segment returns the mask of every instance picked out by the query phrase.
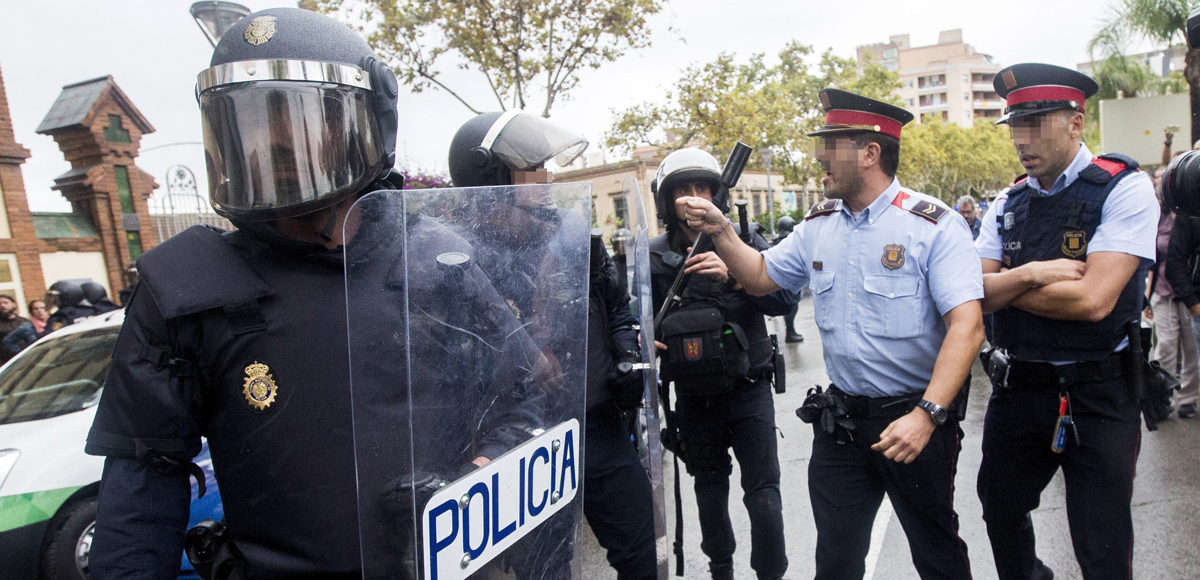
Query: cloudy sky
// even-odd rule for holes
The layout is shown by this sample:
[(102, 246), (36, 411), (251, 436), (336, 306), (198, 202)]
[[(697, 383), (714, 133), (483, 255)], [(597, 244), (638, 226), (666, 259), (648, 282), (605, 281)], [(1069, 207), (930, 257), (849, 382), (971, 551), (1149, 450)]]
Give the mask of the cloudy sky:
[[(849, 57), (857, 45), (886, 41), (889, 35), (910, 33), (913, 46), (935, 44), (939, 30), (962, 28), (965, 41), (1003, 65), (1034, 60), (1071, 67), (1088, 59), (1086, 46), (1113, 0), (1011, 0), (976, 4), (952, 0), (866, 0), (823, 2), (787, 0), (673, 0), (652, 22), (653, 44), (599, 70), (584, 72), (571, 100), (555, 105), (552, 118), (598, 142), (611, 120), (611, 110), (658, 98), (688, 64), (710, 60), (721, 52), (733, 52), (743, 59), (756, 51), (773, 55), (792, 38)], [(166, 169), (178, 163), (191, 168), (204, 188), (203, 161), (198, 110), (193, 95), (196, 74), (206, 67), (212, 50), (188, 12), (189, 0), (59, 0), (36, 2), (0, 0), (0, 61), (18, 142), (33, 151), (24, 168), (25, 182), (34, 211), (69, 211), (69, 205), (51, 188), (54, 177), (70, 169), (51, 138), (33, 132), (65, 84), (110, 74), (157, 131), (143, 139), (139, 165), (154, 175), (164, 191)], [(415, 169), (444, 171), (447, 148), (454, 132), (472, 113), (444, 92), (413, 94), (401, 90), (399, 164)], [(497, 107), (475, 72), (450, 70), (445, 81), (482, 108)], [(266, 0), (241, 0), (253, 10), (295, 3)]]

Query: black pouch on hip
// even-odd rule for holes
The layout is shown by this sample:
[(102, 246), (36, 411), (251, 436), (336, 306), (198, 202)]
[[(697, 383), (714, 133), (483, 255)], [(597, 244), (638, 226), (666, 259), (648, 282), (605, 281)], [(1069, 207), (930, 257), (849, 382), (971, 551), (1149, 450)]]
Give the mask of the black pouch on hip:
[(703, 303), (693, 303), (673, 312), (662, 321), (663, 342), (669, 347), (662, 363), (663, 380), (675, 382), (677, 393), (683, 396), (706, 396), (729, 392), (739, 380), (749, 372), (748, 341), (740, 325), (726, 322), (723, 314), (717, 307)]

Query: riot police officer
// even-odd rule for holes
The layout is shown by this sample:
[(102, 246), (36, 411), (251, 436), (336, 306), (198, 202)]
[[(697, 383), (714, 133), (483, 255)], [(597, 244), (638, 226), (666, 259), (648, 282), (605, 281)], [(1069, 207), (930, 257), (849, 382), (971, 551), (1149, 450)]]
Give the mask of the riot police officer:
[[(758, 298), (745, 293), (715, 251), (696, 256), (678, 310), (661, 321), (660, 349), (667, 347), (662, 365), (663, 380), (674, 382), (677, 398), (677, 425), (688, 473), (693, 476), (703, 540), (701, 546), (709, 560), (713, 580), (732, 579), (735, 542), (728, 511), (729, 479), (732, 467), (729, 451), (732, 447), (742, 471), (743, 501), (751, 520), (751, 566), (762, 580), (780, 579), (787, 568), (780, 490), (780, 477), (771, 387), (774, 353), (763, 315), (785, 315), (796, 302), (796, 295), (785, 289)], [(667, 232), (650, 240), (651, 269), (654, 309), (659, 311), (697, 235), (675, 212), (675, 199), (689, 194), (710, 199), (723, 213), (729, 210), (729, 193), (720, 183), (721, 168), (713, 156), (699, 149), (689, 148), (670, 153), (661, 163), (652, 184), (658, 218), (667, 224)], [(753, 224), (750, 236), (752, 246), (759, 251), (769, 248), (758, 224)], [(707, 340), (703, 334), (730, 330), (723, 340)], [(725, 358), (737, 360), (731, 364), (713, 364)], [(728, 346), (728, 352), (714, 348), (717, 342)]]
[(1085, 579), (1128, 578), (1132, 575), (1133, 528), (1130, 504), (1141, 431), (1138, 400), (1129, 386), (1141, 363), (1130, 359), (1128, 324), (1139, 325), (1146, 270), (1155, 258), (1159, 208), (1150, 177), (1133, 160), (1121, 155), (1093, 155), (1082, 141), (1085, 100), (1099, 90), (1095, 81), (1078, 71), (1045, 64), (1027, 63), (1010, 66), (995, 76), (995, 89), (1008, 103), (1000, 122), (1009, 125), (1016, 150), (1027, 173), (988, 207), (976, 245), (984, 268), (984, 311), (994, 311), (994, 344), (1007, 353), (1007, 370), (993, 373), (994, 391), (986, 413), (978, 491), (1000, 579), (1052, 579), (1054, 573), (1037, 557), (1030, 512), (1038, 506), (1042, 491), (1061, 467), (1066, 485), (1066, 511), (1075, 551)]
[[(220, 487), (230, 539), (220, 561), (205, 563), (217, 577), (412, 577), (401, 561), (367, 557), (375, 543), (410, 544), (401, 530), (389, 535), (373, 508), (390, 491), (383, 483), (398, 474), (356, 455), (356, 443), (386, 443), (390, 450), (413, 445), (395, 425), (404, 418), (391, 416), (387, 431), (352, 422), (348, 359), (346, 265), (369, 280), (350, 301), (371, 307), (370, 317), (354, 312), (360, 335), (393, 336), (410, 323), (403, 311), (405, 284), (395, 282), (394, 269), (403, 248), (408, 264), (424, 272), (409, 296), (448, 294), (434, 274), (436, 258), (468, 252), (468, 244), (432, 219), (409, 215), (410, 244), (394, 235), (400, 215), (351, 208), (367, 191), (401, 188), (402, 180), (394, 171), (397, 80), (360, 37), (335, 20), (302, 9), (280, 8), (251, 13), (225, 33), (198, 85), (212, 206), (239, 228), (231, 233), (197, 225), (142, 255), (137, 265), (139, 277), (85, 451), (106, 456), (89, 570), (92, 578), (165, 578), (178, 574), (190, 494), (188, 476), (201, 473), (191, 462), (206, 435)], [(440, 397), (471, 403), (442, 369), (509, 367), (502, 356), (476, 361), (472, 356), (521, 333), (517, 322), (477, 268), (459, 259), (456, 263), (478, 291), (454, 295), (456, 312), (483, 312), (466, 329), (431, 323), (407, 359), (390, 352), (358, 352), (355, 379), (393, 384), (407, 376), (444, 390)], [(518, 424), (505, 423), (466, 439), (455, 425), (442, 426), (448, 436), (427, 438), (423, 445), (453, 445), (464, 455), (461, 465), (441, 465), (443, 473), (489, 462), (528, 435)], [(412, 498), (395, 503), (411, 508)], [(379, 415), (396, 410), (377, 406)]]
[(49, 306), (57, 308), (47, 321), (42, 336), (60, 329), (97, 313), (86, 299), (84, 292), (80, 284), (70, 280), (61, 280), (51, 285), (46, 294), (46, 301)]
[[(795, 318), (798, 312), (799, 301), (798, 301), (784, 317), (786, 330), (785, 342), (790, 343), (794, 343), (803, 342), (803, 336), (795, 330)], [(789, 216), (784, 216), (778, 219), (776, 231), (779, 233), (771, 243), (772, 248), (784, 240), (793, 232), (795, 225), (795, 220)]]
[(96, 314), (103, 314), (120, 308), (108, 298), (107, 291), (103, 286), (91, 279), (79, 284), (86, 300), (91, 304)]
[[(587, 414), (584, 462), (584, 514), (620, 580), (639, 580), (656, 578), (655, 530), (651, 487), (620, 413), (638, 406), (643, 396), (641, 373), (633, 368), (639, 361), (636, 320), (630, 311), (628, 291), (597, 234), (593, 230), (588, 294), (587, 391)], [(460, 231), (464, 237), (500, 239), (501, 243), (488, 245), (488, 251), (476, 254), (480, 267), (491, 277), (504, 298), (510, 300), (518, 316), (536, 329), (554, 328), (539, 306), (521, 298), (523, 288), (541, 279), (547, 254), (553, 256), (557, 246), (569, 242), (559, 236), (560, 224), (579, 216), (556, 207), (543, 188), (517, 188), (510, 199), (497, 199), (494, 190), (482, 190), (475, 195), (475, 210), (482, 215), (479, 227)], [(448, 162), (455, 187), (470, 187), (549, 183), (550, 177), (543, 164), (553, 158), (561, 166), (568, 164), (588, 147), (585, 139), (538, 116), (520, 111), (484, 113), (466, 122), (453, 138)], [(564, 342), (576, 338), (533, 331), (552, 360)], [(520, 577), (528, 576), (519, 560), (514, 567)], [(563, 515), (561, 527), (571, 519)]]

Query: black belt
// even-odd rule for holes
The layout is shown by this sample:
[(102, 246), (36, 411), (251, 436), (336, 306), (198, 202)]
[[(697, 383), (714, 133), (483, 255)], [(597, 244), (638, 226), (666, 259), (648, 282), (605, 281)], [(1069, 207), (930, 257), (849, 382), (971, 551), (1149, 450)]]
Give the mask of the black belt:
[(1011, 361), (1008, 376), (1008, 385), (1013, 388), (1020, 389), (1045, 390), (1062, 389), (1084, 382), (1115, 379), (1122, 376), (1124, 352), (1117, 352), (1104, 359), (1095, 361), (1084, 361), (1061, 365), (1056, 365), (1044, 362), (1030, 362), (1015, 360)]
[(850, 418), (859, 418), (866, 419), (899, 417), (907, 414), (912, 411), (923, 397), (923, 393), (918, 393), (892, 397), (872, 397), (848, 395), (835, 386), (831, 386), (830, 390), (836, 393), (844, 402)]

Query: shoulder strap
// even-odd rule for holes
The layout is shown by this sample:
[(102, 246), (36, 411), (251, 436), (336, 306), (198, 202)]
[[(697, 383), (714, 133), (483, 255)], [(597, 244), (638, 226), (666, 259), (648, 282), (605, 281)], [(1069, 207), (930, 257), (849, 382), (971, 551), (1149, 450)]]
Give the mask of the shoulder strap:
[(833, 214), (837, 211), (837, 200), (832, 199), (828, 199), (812, 207), (808, 215), (805, 219), (807, 221), (815, 218)]
[[(216, 308), (234, 309), (274, 293), (273, 289), (260, 277), (224, 237), (225, 231), (209, 226), (197, 225), (184, 231), (143, 254), (136, 263), (141, 282), (148, 288), (164, 318), (170, 319)], [(248, 321), (252, 327), (256, 321)], [(227, 312), (228, 316), (238, 312)]]
[(949, 211), (948, 209), (928, 201), (920, 201), (907, 210), (912, 213), (936, 225), (941, 218), (945, 216)]
[(1103, 154), (1093, 159), (1091, 164), (1082, 170), (1079, 175), (1080, 179), (1098, 185), (1105, 185), (1125, 171), (1136, 171), (1140, 169), (1136, 160), (1121, 154), (1112, 154)]

